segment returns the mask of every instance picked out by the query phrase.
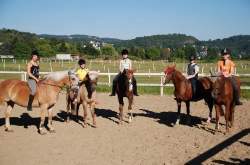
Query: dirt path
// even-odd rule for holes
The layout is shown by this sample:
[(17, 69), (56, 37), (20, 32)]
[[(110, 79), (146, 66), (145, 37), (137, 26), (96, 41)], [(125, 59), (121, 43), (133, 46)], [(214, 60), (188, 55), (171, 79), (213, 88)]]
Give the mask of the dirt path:
[[(8, 133), (4, 131), (4, 107), (0, 105), (0, 165), (7, 165), (21, 164), (30, 165), (54, 165), (65, 164), (69, 165), (82, 164), (159, 164), (183, 164), (208, 150), (245, 129), (250, 127), (250, 102), (245, 101), (244, 105), (236, 108), (235, 117), (235, 127), (228, 136), (222, 133), (212, 134), (215, 124), (213, 123), (204, 128), (204, 123), (208, 113), (208, 109), (203, 101), (191, 104), (192, 126), (182, 125), (172, 128), (171, 123), (175, 121), (176, 105), (172, 97), (166, 96), (162, 97), (158, 96), (147, 95), (136, 97), (134, 109), (135, 115), (134, 120), (131, 124), (125, 123), (121, 126), (117, 124), (117, 120), (118, 105), (116, 97), (108, 97), (108, 94), (101, 93), (97, 95), (99, 102), (96, 111), (98, 128), (93, 128), (90, 126), (84, 128), (79, 124), (73, 121), (67, 124), (63, 120), (65, 113), (65, 95), (60, 95), (59, 101), (54, 109), (54, 125), (56, 129), (56, 133), (42, 136), (37, 133), (36, 125), (39, 121), (39, 109), (36, 109), (32, 112), (28, 112), (23, 108), (15, 107), (12, 116), (11, 120), (14, 133)], [(207, 159), (203, 164), (218, 164), (248, 162), (250, 161), (250, 132), (248, 135), (235, 140), (233, 144), (219, 149), (217, 154)], [(223, 124), (220, 129), (225, 132), (225, 127)], [(91, 116), (89, 112), (89, 122), (91, 125)], [(220, 123), (225, 124), (223, 116)], [(186, 112), (184, 104), (182, 112)], [(185, 122), (185, 115), (182, 121)], [(82, 115), (82, 110), (79, 114)], [(215, 114), (213, 111), (213, 118)]]

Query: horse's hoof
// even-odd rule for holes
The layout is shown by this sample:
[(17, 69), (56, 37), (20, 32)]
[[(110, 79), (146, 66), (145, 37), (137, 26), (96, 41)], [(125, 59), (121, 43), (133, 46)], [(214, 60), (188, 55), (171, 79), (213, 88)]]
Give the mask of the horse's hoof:
[(206, 122), (207, 123), (211, 123), (211, 118), (209, 116)]
[(179, 125), (180, 124), (180, 120), (178, 118), (177, 121), (176, 120), (175, 125)]
[(83, 128), (87, 128), (87, 123), (83, 123), (81, 124)]
[(55, 129), (50, 129), (49, 132), (52, 133), (56, 133)]
[(129, 117), (129, 118), (128, 122), (131, 123), (132, 121), (132, 117)]
[(40, 135), (44, 135), (47, 134), (45, 130), (43, 129), (39, 129), (39, 133)]
[(5, 131), (8, 132), (14, 132), (14, 130), (13, 129), (8, 127), (9, 128), (5, 128)]

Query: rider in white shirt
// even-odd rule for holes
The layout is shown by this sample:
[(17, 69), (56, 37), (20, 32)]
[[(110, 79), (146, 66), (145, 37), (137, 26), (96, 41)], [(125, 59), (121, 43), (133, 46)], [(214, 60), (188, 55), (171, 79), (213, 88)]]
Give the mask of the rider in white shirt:
[[(123, 48), (121, 55), (122, 55), (122, 59), (120, 61), (119, 71), (120, 71), (115, 77), (113, 80), (112, 90), (112, 94), (111, 92), (110, 96), (115, 96), (115, 91), (117, 86), (117, 82), (119, 77), (122, 73), (124, 70), (125, 69), (132, 69), (132, 63), (130, 59), (128, 59), (128, 50), (124, 49)], [(139, 96), (137, 92), (137, 85), (136, 80), (133, 76), (132, 84), (133, 82), (133, 92), (135, 96)]]

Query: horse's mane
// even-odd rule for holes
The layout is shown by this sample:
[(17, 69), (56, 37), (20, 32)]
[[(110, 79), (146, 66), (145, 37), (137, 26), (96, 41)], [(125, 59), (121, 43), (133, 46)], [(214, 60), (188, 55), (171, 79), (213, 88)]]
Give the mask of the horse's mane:
[(45, 80), (50, 80), (59, 81), (63, 79), (64, 77), (68, 75), (68, 71), (59, 71), (55, 72), (52, 72), (45, 76)]
[(88, 75), (89, 75), (90, 80), (94, 80), (98, 78), (99, 74), (99, 72), (97, 71), (89, 71)]

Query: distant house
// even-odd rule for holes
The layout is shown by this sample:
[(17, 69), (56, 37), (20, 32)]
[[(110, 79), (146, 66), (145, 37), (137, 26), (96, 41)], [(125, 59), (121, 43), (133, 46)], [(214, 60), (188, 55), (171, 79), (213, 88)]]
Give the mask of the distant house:
[(73, 60), (79, 60), (80, 56), (76, 54), (72, 54), (71, 56)]
[(0, 55), (0, 58), (3, 59), (14, 59), (14, 56), (12, 55)]
[(56, 60), (73, 60), (71, 56), (71, 54), (56, 54)]

